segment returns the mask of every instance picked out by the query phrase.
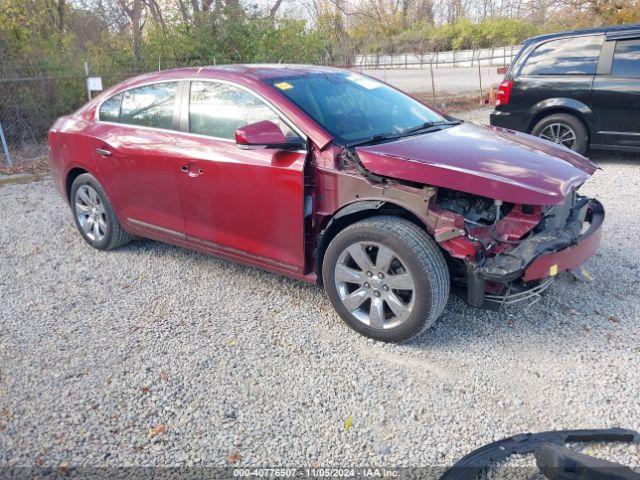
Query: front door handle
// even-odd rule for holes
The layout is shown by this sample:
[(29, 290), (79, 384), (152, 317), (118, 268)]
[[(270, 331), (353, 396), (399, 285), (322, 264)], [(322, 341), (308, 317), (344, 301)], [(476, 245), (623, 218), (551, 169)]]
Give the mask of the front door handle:
[(96, 148), (96, 151), (99, 155), (104, 156), (111, 156), (112, 154), (113, 153), (109, 150), (101, 148)]
[(181, 171), (188, 174), (191, 178), (204, 174), (204, 170), (201, 168), (194, 170), (190, 169), (188, 165), (184, 165), (180, 167)]

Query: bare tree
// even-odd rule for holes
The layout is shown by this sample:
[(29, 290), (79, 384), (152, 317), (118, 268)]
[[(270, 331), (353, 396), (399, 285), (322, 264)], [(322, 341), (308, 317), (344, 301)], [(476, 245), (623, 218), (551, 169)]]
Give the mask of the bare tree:
[(211, 9), (211, 5), (213, 4), (213, 0), (191, 0), (191, 3), (193, 11), (197, 13), (198, 12), (209, 12)]
[(147, 6), (153, 20), (161, 27), (163, 31), (167, 32), (167, 26), (163, 16), (162, 9), (157, 0), (144, 0), (146, 6)]
[(143, 10), (144, 4), (143, 0), (131, 0), (131, 3), (127, 0), (118, 0), (120, 7), (129, 19), (132, 32), (132, 45), (134, 66), (137, 66), (138, 62), (140, 59), (140, 50), (142, 38), (143, 20)]
[(191, 21), (191, 17), (189, 13), (189, 11), (183, 0), (175, 0), (176, 4), (181, 15), (182, 19), (184, 23), (189, 24)]
[(55, 27), (60, 32), (64, 31), (65, 25), (65, 14), (66, 0), (45, 0), (46, 9), (49, 14), (52, 23)]
[(274, 4), (272, 6), (269, 11), (269, 16), (271, 19), (275, 18), (276, 15), (278, 10), (280, 7), (283, 1), (284, 0), (276, 0)]

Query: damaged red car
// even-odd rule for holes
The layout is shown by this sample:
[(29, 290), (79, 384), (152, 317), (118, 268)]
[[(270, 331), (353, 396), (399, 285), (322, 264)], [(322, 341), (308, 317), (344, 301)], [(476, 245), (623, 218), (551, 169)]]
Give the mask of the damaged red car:
[(578, 189), (597, 169), (588, 159), (564, 147), (529, 135), (494, 127), (482, 127), (450, 117), (377, 80), (353, 72), (322, 67), (271, 65), (244, 65), (204, 68), (188, 68), (139, 76), (111, 88), (73, 114), (58, 119), (49, 133), (50, 160), (55, 186), (70, 205), (78, 231), (92, 247), (105, 250), (124, 245), (138, 235), (214, 254), (323, 286), (340, 317), (356, 331), (376, 339), (392, 341), (408, 340), (433, 324), (444, 309), (451, 290), (462, 296), (472, 307), (489, 308), (537, 299), (559, 272), (579, 268), (599, 247), (604, 212), (600, 202), (580, 195)]

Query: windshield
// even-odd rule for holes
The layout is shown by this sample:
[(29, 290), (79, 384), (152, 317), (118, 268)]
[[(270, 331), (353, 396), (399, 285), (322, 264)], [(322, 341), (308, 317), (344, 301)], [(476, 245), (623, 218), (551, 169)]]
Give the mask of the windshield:
[(353, 143), (379, 135), (396, 134), (410, 129), (417, 128), (426, 123), (443, 121), (445, 118), (412, 98), (374, 79), (351, 72), (331, 72), (327, 73), (281, 77), (267, 81), (318, 123), (340, 143), (344, 144)]

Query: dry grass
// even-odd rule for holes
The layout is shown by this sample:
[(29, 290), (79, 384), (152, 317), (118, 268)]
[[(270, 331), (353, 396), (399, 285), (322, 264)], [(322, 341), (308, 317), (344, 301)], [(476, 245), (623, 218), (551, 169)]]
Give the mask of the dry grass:
[(434, 102), (432, 94), (428, 92), (413, 93), (412, 96), (436, 108), (449, 112), (465, 111), (477, 108), (487, 104), (486, 99), (481, 100), (478, 96), (467, 97), (455, 96), (448, 97), (436, 96), (436, 101)]
[(28, 144), (18, 148), (10, 148), (13, 165), (11, 168), (6, 164), (0, 168), (0, 175), (22, 174), (27, 173), (36, 175), (45, 173), (49, 171), (48, 158), (48, 150), (46, 140), (41, 141), (43, 142)]

